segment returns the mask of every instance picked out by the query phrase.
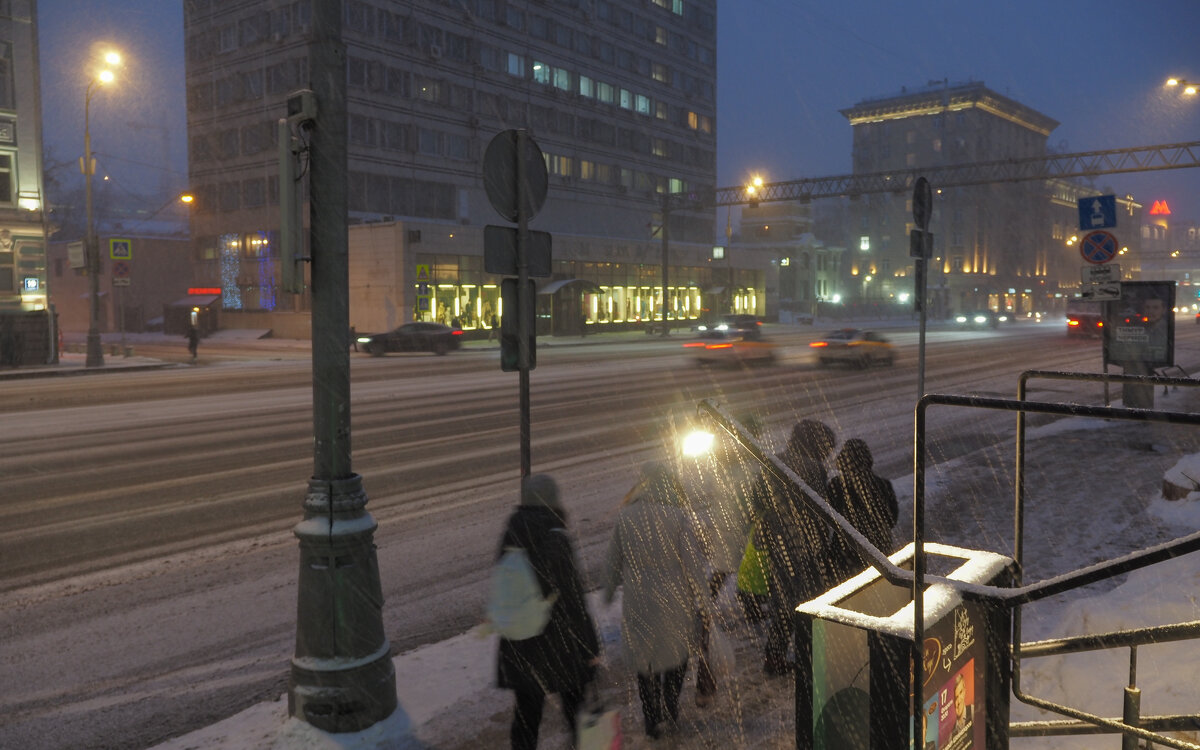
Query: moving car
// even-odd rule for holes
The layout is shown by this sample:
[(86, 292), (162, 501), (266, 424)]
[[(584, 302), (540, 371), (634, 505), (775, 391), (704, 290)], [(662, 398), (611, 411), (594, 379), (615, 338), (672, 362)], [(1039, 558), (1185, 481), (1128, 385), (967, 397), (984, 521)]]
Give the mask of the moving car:
[(684, 344), (684, 348), (693, 353), (698, 363), (702, 365), (720, 364), (735, 365), (756, 363), (767, 364), (774, 362), (776, 344), (763, 336), (760, 329), (754, 328), (743, 331), (721, 328), (709, 328), (698, 331), (697, 338)]
[(1069, 337), (1101, 337), (1103, 332), (1103, 322), (1100, 304), (1092, 301), (1076, 300), (1068, 300), (1066, 313), (1067, 327), (1067, 333)]
[(452, 350), (458, 350), (461, 346), (462, 330), (438, 323), (426, 322), (412, 322), (401, 325), (389, 332), (359, 336), (356, 343), (360, 350), (374, 356), (380, 356), (389, 352), (431, 352), (438, 355), (443, 355)]
[(976, 310), (958, 314), (955, 318), (955, 322), (959, 327), (968, 328), (997, 328), (1000, 322), (1005, 322), (1009, 319), (1007, 314), (1003, 313), (999, 313), (989, 310)]
[(877, 363), (893, 365), (895, 360), (895, 352), (889, 340), (877, 332), (852, 328), (844, 328), (827, 333), (824, 338), (812, 342), (808, 345), (814, 350), (819, 364), (823, 366), (839, 363), (865, 368)]

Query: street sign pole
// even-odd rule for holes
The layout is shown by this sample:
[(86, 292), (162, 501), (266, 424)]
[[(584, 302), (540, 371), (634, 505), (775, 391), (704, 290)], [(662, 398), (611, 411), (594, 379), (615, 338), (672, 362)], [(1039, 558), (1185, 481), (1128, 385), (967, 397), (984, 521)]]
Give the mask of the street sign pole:
[(523, 128), (517, 131), (516, 169), (517, 181), (517, 227), (518, 315), (518, 355), (520, 418), (520, 466), (522, 487), (531, 473), (530, 379), (529, 370), (530, 359), (529, 336), (532, 332), (528, 328), (534, 301), (528, 291), (529, 272), (528, 261), (528, 246), (529, 238), (527, 205), (532, 204), (527, 198), (528, 180), (525, 156), (527, 146), (528, 132)]
[(932, 248), (932, 237), (928, 235), (928, 227), (932, 209), (932, 189), (926, 177), (919, 177), (914, 184), (913, 201), (913, 217), (916, 228), (910, 242), (910, 255), (914, 256), (915, 284), (914, 294), (919, 315), (918, 373), (917, 394), (918, 400), (924, 396), (926, 334), (927, 322), (927, 264)]

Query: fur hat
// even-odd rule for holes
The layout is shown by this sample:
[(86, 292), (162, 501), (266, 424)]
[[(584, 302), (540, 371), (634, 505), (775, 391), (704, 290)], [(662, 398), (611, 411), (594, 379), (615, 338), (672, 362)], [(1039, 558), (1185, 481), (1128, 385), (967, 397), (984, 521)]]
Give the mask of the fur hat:
[(551, 476), (544, 474), (535, 474), (530, 476), (522, 483), (521, 496), (521, 504), (529, 506), (544, 506), (558, 511), (562, 511), (557, 484)]

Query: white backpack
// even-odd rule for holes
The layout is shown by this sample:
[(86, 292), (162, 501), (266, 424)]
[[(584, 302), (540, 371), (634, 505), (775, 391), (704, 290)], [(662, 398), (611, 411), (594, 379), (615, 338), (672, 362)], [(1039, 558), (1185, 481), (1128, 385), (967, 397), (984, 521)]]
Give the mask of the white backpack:
[(544, 596), (525, 549), (518, 547), (505, 547), (502, 555), (493, 568), (491, 576), (491, 587), (487, 610), (488, 617), (495, 631), (508, 640), (524, 640), (541, 634), (549, 621), (557, 593)]

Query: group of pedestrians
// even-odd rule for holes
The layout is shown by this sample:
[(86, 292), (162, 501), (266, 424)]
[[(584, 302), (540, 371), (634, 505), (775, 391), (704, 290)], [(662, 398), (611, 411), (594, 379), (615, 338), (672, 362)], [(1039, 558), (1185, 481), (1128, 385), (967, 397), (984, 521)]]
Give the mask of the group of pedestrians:
[[(603, 597), (610, 604), (622, 588), (621, 637), (626, 664), (635, 675), (646, 736), (654, 740), (679, 728), (680, 697), (690, 662), (695, 658), (697, 670), (696, 705), (707, 706), (718, 688), (708, 653), (715, 628), (713, 604), (730, 576), (737, 576), (737, 596), (748, 623), (766, 627), (762, 644), (764, 673), (778, 676), (792, 669), (788, 657), (794, 607), (863, 569), (869, 563), (854, 543), (823, 520), (802, 496), (806, 489), (776, 479), (730, 448), (713, 462), (704, 492), (696, 492), (667, 461), (644, 463), (634, 484), (619, 506), (605, 565)], [(584, 598), (584, 585), (566, 529), (566, 516), (554, 479), (536, 474), (523, 481), (522, 503), (509, 519), (500, 548), (525, 547), (545, 595), (556, 594), (548, 624), (540, 634), (523, 640), (499, 639), (498, 685), (517, 694), (510, 738), (514, 749), (535, 748), (545, 695), (558, 692), (563, 713), (575, 737), (576, 715), (600, 662), (600, 643)], [(835, 431), (821, 421), (804, 420), (795, 425), (780, 459), (812, 493), (826, 500), (883, 553), (893, 552), (892, 529), (899, 513), (891, 482), (875, 474), (870, 450), (862, 439), (847, 439), (836, 457), (837, 474), (831, 480), (826, 466), (836, 447)], [(761, 427), (751, 419), (744, 424), (757, 438)]]

